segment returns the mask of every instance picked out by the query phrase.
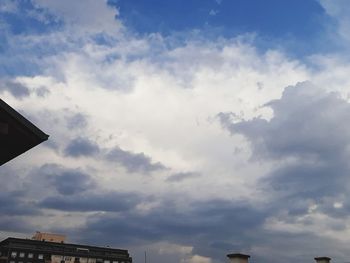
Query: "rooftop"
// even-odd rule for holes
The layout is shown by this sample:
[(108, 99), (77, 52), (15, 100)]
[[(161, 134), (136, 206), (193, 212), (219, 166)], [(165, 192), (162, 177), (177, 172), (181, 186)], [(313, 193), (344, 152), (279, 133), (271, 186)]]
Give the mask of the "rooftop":
[(0, 146), (1, 144), (0, 153), (0, 166), (4, 164), (14, 158), (18, 156), (48, 139), (49, 135), (46, 134), (15, 110), (2, 100), (0, 98)]
[(0, 247), (9, 247), (17, 249), (29, 249), (35, 251), (45, 251), (48, 253), (63, 254), (68, 255), (73, 254), (75, 255), (86, 256), (87, 252), (90, 256), (101, 257), (123, 257), (128, 258), (129, 256), (128, 250), (105, 247), (86, 245), (80, 244), (51, 242), (28, 239), (10, 237), (0, 242)]

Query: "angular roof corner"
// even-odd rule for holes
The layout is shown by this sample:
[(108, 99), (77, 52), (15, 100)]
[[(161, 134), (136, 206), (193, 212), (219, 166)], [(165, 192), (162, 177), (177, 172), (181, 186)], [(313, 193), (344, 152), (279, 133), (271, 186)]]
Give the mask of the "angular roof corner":
[(49, 136), (42, 131), (27, 119), (11, 107), (0, 98), (0, 166), (25, 152), (43, 142), (47, 140)]

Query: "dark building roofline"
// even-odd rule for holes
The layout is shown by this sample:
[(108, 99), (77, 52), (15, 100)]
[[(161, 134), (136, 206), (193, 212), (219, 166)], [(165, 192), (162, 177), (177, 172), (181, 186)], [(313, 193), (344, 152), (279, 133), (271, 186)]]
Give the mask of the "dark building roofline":
[(34, 240), (30, 239), (16, 238), (10, 237), (0, 241), (0, 245), (12, 242), (27, 243), (35, 245), (39, 245), (56, 246), (67, 247), (78, 248), (82, 248), (100, 250), (108, 251), (113, 252), (128, 253), (128, 250), (124, 249), (119, 249), (108, 247), (95, 246), (71, 243), (61, 243), (46, 241)]
[(39, 138), (40, 140), (45, 141), (48, 139), (49, 135), (46, 134), (29, 121), (20, 114), (5, 102), (1, 99), (0, 100), (0, 108), (1, 108), (7, 112), (11, 117), (27, 128)]
[(4, 164), (22, 154), (30, 149), (47, 140), (49, 136), (42, 131), (33, 124), (1, 99), (0, 100), (0, 142), (1, 146), (0, 151), (0, 166)]

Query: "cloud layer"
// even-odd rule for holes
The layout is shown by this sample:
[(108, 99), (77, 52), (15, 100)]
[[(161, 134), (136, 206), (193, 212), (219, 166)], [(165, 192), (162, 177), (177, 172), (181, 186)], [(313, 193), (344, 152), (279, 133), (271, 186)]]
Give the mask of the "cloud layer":
[[(50, 140), (0, 168), (0, 235), (3, 239), (8, 235), (29, 235), (36, 230), (72, 233), (69, 241), (129, 248), (136, 262), (142, 259), (143, 251), (148, 250), (153, 262), (224, 262), (226, 253), (239, 251), (251, 254), (257, 262), (304, 261), (325, 253), (341, 261), (346, 259), (349, 230), (349, 128), (350, 105), (348, 99), (350, 81), (348, 75), (349, 64), (341, 54), (315, 54), (305, 59), (294, 59), (281, 50), (256, 48), (252, 34), (242, 35), (229, 39), (204, 39), (193, 34), (169, 37), (157, 33), (137, 35), (123, 25), (118, 16), (119, 10), (103, 1), (32, 1), (25, 7), (15, 0), (0, 4), (2, 34), (5, 45), (0, 54), (0, 96), (50, 135)], [(342, 25), (346, 23), (340, 2), (320, 1), (328, 13), (339, 20), (339, 34), (346, 34)], [(41, 28), (40, 32), (23, 28), (23, 32), (13, 32), (8, 16), (25, 18), (30, 28)]]

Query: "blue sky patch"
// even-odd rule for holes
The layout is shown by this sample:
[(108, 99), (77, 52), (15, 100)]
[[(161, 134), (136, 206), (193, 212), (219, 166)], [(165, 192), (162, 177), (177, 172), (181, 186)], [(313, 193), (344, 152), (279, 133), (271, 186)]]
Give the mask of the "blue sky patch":
[(119, 0), (108, 2), (112, 5), (118, 5), (120, 12), (120, 17), (126, 25), (132, 27), (139, 33), (161, 32), (164, 34), (170, 34), (175, 31), (185, 31), (197, 28), (202, 29), (209, 25), (209, 26), (221, 28), (224, 35), (229, 36), (244, 32), (258, 32), (264, 35), (269, 35), (275, 37), (292, 35), (301, 38), (309, 38), (317, 34), (323, 30), (322, 23), (320, 23), (325, 15), (324, 11), (317, 1), (313, 0), (296, 0), (290, 1), (270, 0), (266, 1), (256, 0), (235, 0), (231, 1), (225, 0), (221, 1), (209, 0), (184, 0), (174, 1), (152, 0), (147, 1), (139, 0), (132, 1)]

